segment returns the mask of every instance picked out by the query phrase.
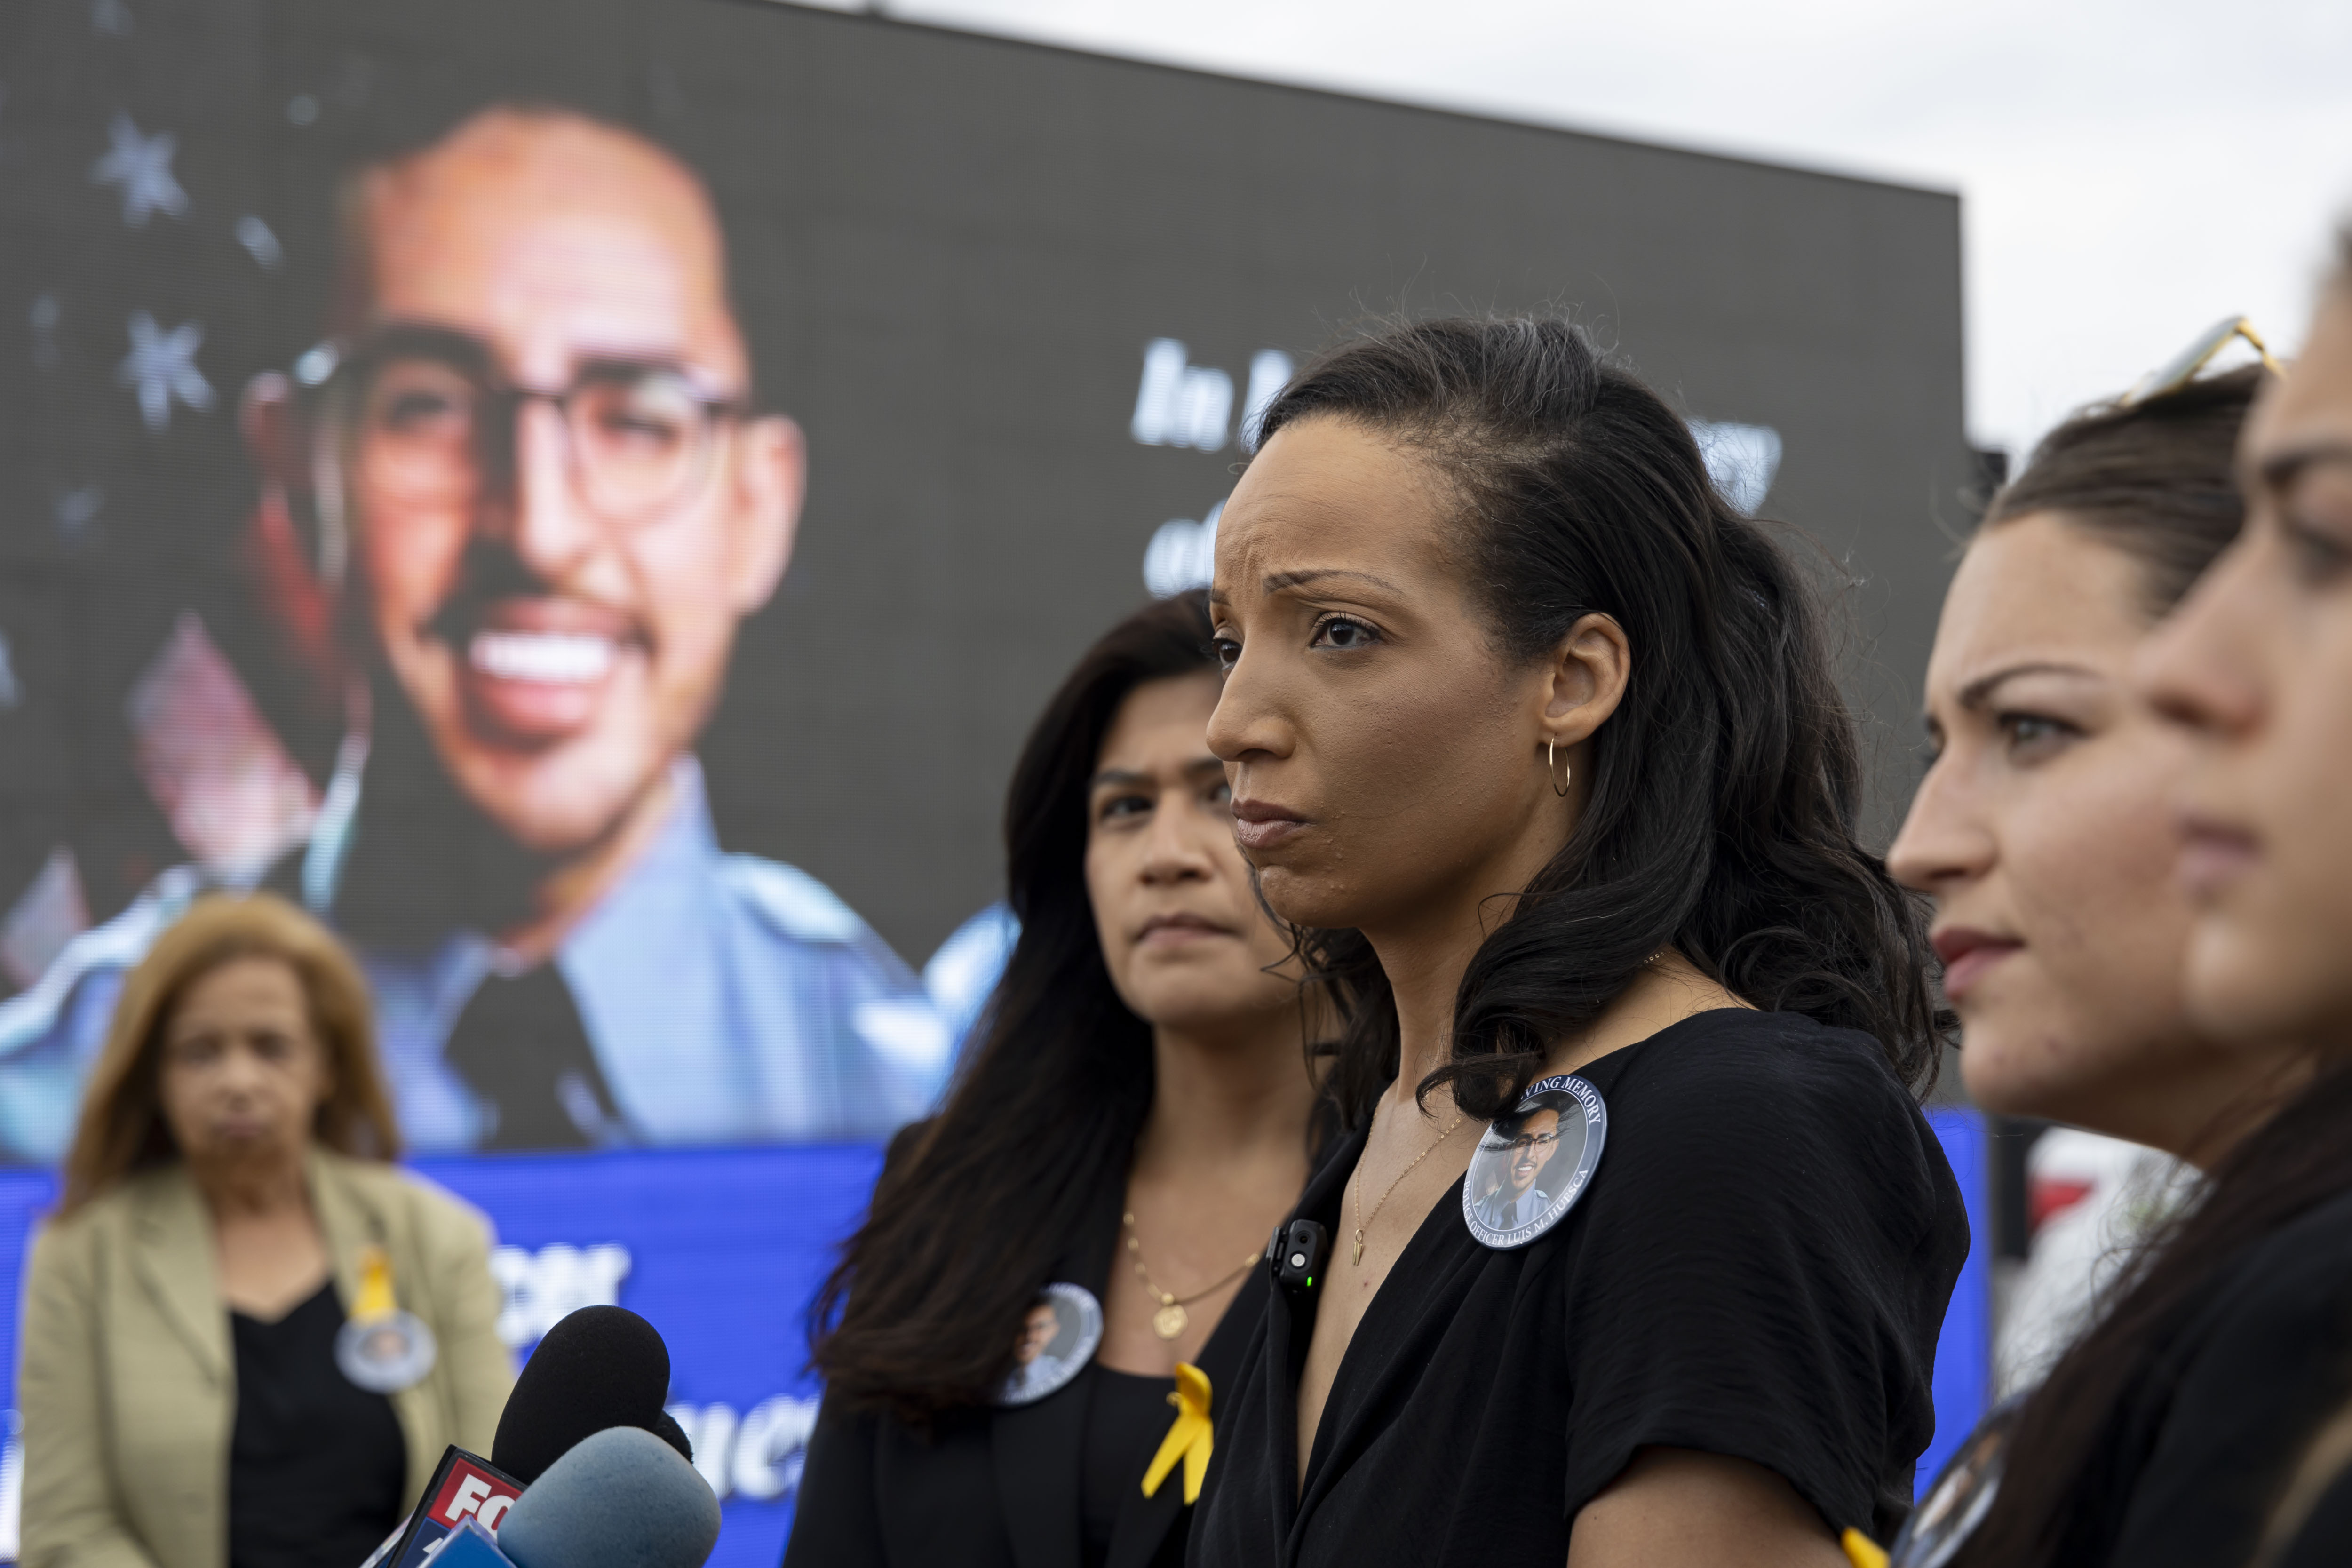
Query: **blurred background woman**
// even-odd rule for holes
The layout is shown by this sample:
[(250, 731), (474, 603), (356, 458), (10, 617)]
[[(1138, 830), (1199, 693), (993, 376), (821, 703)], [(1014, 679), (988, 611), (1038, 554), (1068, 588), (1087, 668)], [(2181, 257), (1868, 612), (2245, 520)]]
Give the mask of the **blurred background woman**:
[[(487, 1454), (512, 1377), (481, 1216), (392, 1165), (395, 1125), (378, 1068), (369, 994), (353, 961), (323, 929), (283, 900), (259, 895), (203, 899), (164, 933), (125, 983), (67, 1156), (59, 1209), (37, 1237), (28, 1267), (20, 1373), (25, 1460), (21, 1562), (42, 1568), (154, 1563), (162, 1568), (279, 1568), (359, 1563), (410, 1509), (448, 1443)], [(362, 1304), (410, 1313), (436, 1348), (362, 1369), (372, 1388), (354, 1383), (337, 1350), (348, 1317)]]
[[(1236, 832), (1273, 910), (1303, 929), (1314, 974), (1347, 1009), (1331, 1078), (1353, 1132), (1310, 1183), (1297, 1211), (1332, 1238), (1316, 1286), (1274, 1295), (1193, 1542), (1196, 1563), (1355, 1568), (1376, 1564), (1837, 1564), (1841, 1531), (1899, 1520), (1933, 1422), (1929, 1381), (1939, 1324), (1968, 1243), (1957, 1184), (1912, 1094), (1933, 1076), (1937, 1028), (1922, 911), (1856, 842), (1857, 742), (1809, 592), (1767, 534), (1713, 486), (1685, 421), (1563, 321), (1441, 320), (1384, 329), (1318, 358), (1268, 406), (1263, 444), (1220, 515), (1213, 615), (1226, 679), (1208, 735), (1234, 779)], [(1581, 1076), (1578, 1146), (1602, 1153), (1582, 1189), (1563, 1143), (1546, 1172), (1547, 1194), (1583, 1194), (1538, 1236), (1476, 1235), (1462, 1190), (1481, 1134), (1540, 1079)]]
[[(2352, 1492), (2340, 1479), (2352, 1443), (2352, 236), (2346, 237), (2303, 351), (2250, 416), (2239, 464), (2248, 502), (2246, 528), (2142, 654), (2143, 692), (2195, 737), (2195, 756), (2175, 798), (2184, 836), (2179, 871), (2193, 907), (2183, 977), (2189, 1016), (2215, 1038), (2246, 1050), (2283, 1038), (2305, 1043), (2314, 1080), (2214, 1167), (2210, 1192), (2113, 1313), (2052, 1375), (2047, 1396), (2075, 1395), (2098, 1408), (2074, 1445), (2053, 1444), (2043, 1462), (2084, 1479), (2078, 1508), (2094, 1526), (2122, 1518), (2113, 1561), (2146, 1562), (2342, 1563), (2352, 1551)], [(2169, 1537), (2181, 1490), (2204, 1493), (2217, 1529), (2182, 1542)], [(2054, 1562), (2083, 1526), (2055, 1509), (2032, 1541), (2059, 1540), (2024, 1561)], [(2029, 1462), (2021, 1430), (2012, 1465)]]
[[(2263, 373), (2258, 364), (2083, 413), (2050, 433), (2021, 473), (1995, 497), (1948, 589), (1927, 675), (1927, 724), (1934, 753), (1888, 860), (1899, 879), (1934, 897), (1946, 994), (1966, 1026), (1960, 1065), (1973, 1102), (1989, 1110), (2064, 1122), (2208, 1166), (2299, 1080), (2293, 1051), (2231, 1048), (2189, 1021), (2180, 976), (2191, 909), (2174, 875), (2173, 796), (2189, 760), (2189, 739), (2131, 692), (2130, 664), (2149, 633), (2238, 531), (2243, 510), (2232, 471), (2239, 432)], [(2001, 1373), (2009, 1387), (2037, 1379), (2076, 1331), (2095, 1288), (2178, 1192), (2170, 1162), (2150, 1155), (2107, 1163), (2120, 1174), (2044, 1237), (2004, 1316)]]
[[(1046, 708), (1020, 757), (1006, 808), (1009, 900), (1021, 930), (975, 1054), (939, 1117), (898, 1135), (868, 1215), (819, 1300), (814, 1356), (827, 1386), (785, 1561), (791, 1568), (1063, 1562), (1128, 1568), (1181, 1561), (1191, 1510), (1173, 1474), (1146, 1498), (1144, 1474), (1172, 1427), (1180, 1363), (1206, 1373), (1211, 1416), (1222, 1428), (1227, 1385), (1269, 1288), (1260, 1255), (1307, 1175), (1314, 1097), (1298, 988), (1274, 973), (1291, 946), (1258, 907), (1234, 838), (1223, 769), (1203, 738), (1218, 690), (1203, 596), (1196, 592), (1146, 607), (1088, 651)], [(1100, 1305), (1101, 1342), (1090, 1360), (1071, 1361), (1038, 1305), (1045, 1287), (1080, 1289)], [(1032, 1363), (1053, 1369), (1041, 1394)]]
[[(2132, 671), (2158, 626), (2239, 532), (2245, 510), (2234, 474), (2239, 438), (2265, 371), (2251, 366), (2091, 409), (2058, 426), (1994, 502), (1953, 578), (1928, 667), (1927, 722), (1936, 752), (1889, 858), (1898, 877), (1934, 896), (1947, 993), (1965, 1023), (1961, 1067), (1972, 1098), (1986, 1109), (2058, 1121), (2163, 1150), (2192, 1167), (2231, 1173), (2225, 1211), (2248, 1195), (2236, 1150), (2309, 1079), (2311, 1056), (2288, 1036), (2217, 1033), (2191, 1008), (2184, 966), (2196, 911), (2178, 875), (2179, 798), (2192, 761), (2191, 735), (2144, 702)], [(2147, 1249), (2110, 1252), (2099, 1277), (2076, 1279), (2076, 1310), (2049, 1342), (2049, 1383), (2013, 1415), (2004, 1460), (1983, 1473), (1995, 1490), (1958, 1563), (2242, 1562), (2279, 1453), (2277, 1432), (2242, 1431), (2203, 1454), (2212, 1468), (2196, 1475), (2167, 1465), (2149, 1446), (2169, 1422), (2176, 1384), (2155, 1367), (2209, 1332), (2196, 1300), (2221, 1289), (2225, 1254), (2244, 1237), (2218, 1236), (2194, 1216), (2171, 1235), (2162, 1191), (2137, 1194)], [(2091, 1308), (2109, 1308), (2079, 1345), (2066, 1349)], [(1923, 1537), (1906, 1561), (1930, 1561), (1936, 1546)], [(2152, 1489), (2142, 1479), (2152, 1463), (2168, 1473)]]

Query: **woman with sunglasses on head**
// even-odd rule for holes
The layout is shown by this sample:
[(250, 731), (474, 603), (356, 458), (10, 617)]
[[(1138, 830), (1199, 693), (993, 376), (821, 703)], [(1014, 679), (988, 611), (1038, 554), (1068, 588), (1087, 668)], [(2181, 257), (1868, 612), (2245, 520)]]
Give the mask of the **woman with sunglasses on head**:
[[(1946, 994), (1964, 1023), (1961, 1068), (1973, 1100), (1989, 1110), (2067, 1122), (2208, 1163), (2244, 1126), (2215, 1113), (2239, 1102), (2279, 1053), (2255, 1059), (2210, 1040), (2186, 1017), (2179, 970), (2191, 911), (2173, 876), (2172, 794), (2188, 759), (2188, 739), (2134, 698), (2130, 663), (2149, 632), (2238, 531), (2242, 512), (2232, 468), (2239, 431), (2263, 372), (2252, 365), (2150, 398), (2097, 407), (2069, 419), (2043, 440), (2024, 470), (1995, 496), (1949, 586), (1928, 666), (1926, 722), (1934, 753), (1887, 861), (1900, 880), (1933, 897)], [(2270, 1102), (2260, 1091), (2243, 1110), (2257, 1116)]]
[(1022, 925), (977, 1049), (940, 1114), (896, 1140), (865, 1222), (819, 1298), (814, 1361), (828, 1384), (785, 1560), (788, 1568), (866, 1564), (1131, 1567), (1180, 1561), (1207, 1449), (1186, 1423), (1224, 1386), (1265, 1299), (1263, 1247), (1307, 1175), (1314, 1099), (1297, 985), (1276, 973), (1291, 945), (1258, 909), (1233, 837), (1224, 773), (1203, 739), (1218, 689), (1203, 596), (1196, 591), (1138, 612), (1091, 648), (1048, 705), (1020, 757), (1007, 806), (1009, 902)]
[[(2194, 759), (2175, 795), (2186, 837), (2179, 873), (2193, 907), (2182, 984), (2190, 1016), (2216, 1038), (2251, 1050), (2279, 1038), (2305, 1042), (2311, 1083), (2215, 1166), (2210, 1193), (2112, 1318), (2107, 1344), (2084, 1343), (2085, 1387), (2123, 1386), (2122, 1410), (2141, 1413), (2133, 1451), (2151, 1453), (2130, 1490), (2126, 1541), (2151, 1543), (2139, 1562), (2192, 1561), (2157, 1531), (2176, 1510), (2165, 1490), (2220, 1490), (2235, 1521), (2255, 1520), (2210, 1562), (2340, 1563), (2352, 1549), (2352, 1519), (2341, 1482), (2346, 1405), (2352, 1400), (2352, 236), (2347, 236), (2302, 354), (2251, 415), (2238, 465), (2248, 500), (2246, 527), (2141, 658), (2144, 692), (2195, 737)], [(2157, 1394), (2137, 1385), (2141, 1367), (2165, 1369)]]
[[(1199, 1564), (1837, 1564), (1842, 1531), (1886, 1531), (1909, 1507), (1913, 1465), (1933, 1429), (1928, 1378), (1943, 1310), (1968, 1244), (1957, 1185), (1910, 1091), (1931, 1076), (1937, 1026), (1920, 911), (1854, 839), (1858, 749), (1807, 590), (1762, 530), (1722, 499), (1683, 419), (1562, 321), (1517, 319), (1396, 325), (1336, 349), (1303, 371), (1264, 415), (1265, 440), (1221, 515), (1213, 606), (1226, 681), (1208, 733), (1234, 784), (1237, 833), (1273, 910), (1299, 928), (1311, 974), (1346, 1011), (1331, 1080), (1353, 1131), (1307, 1187), (1276, 1261), (1286, 1272), (1231, 1396), (1190, 1559)], [(1501, 1197), (1533, 1138), (1553, 1136), (1532, 1220)]]
[[(1964, 1022), (1961, 1068), (1973, 1100), (1986, 1109), (2067, 1123), (2161, 1149), (2197, 1168), (2212, 1169), (2305, 1081), (2305, 1056), (2287, 1045), (2220, 1038), (2190, 1014), (2181, 972), (2194, 911), (2175, 877), (2175, 798), (2190, 760), (2189, 738), (2137, 698), (2131, 667), (2154, 629), (2239, 531), (2243, 511), (2233, 468), (2240, 429), (2265, 373), (2258, 364), (2200, 380), (2158, 372), (2159, 386), (2076, 415), (2044, 438), (2021, 474), (1995, 496), (1948, 589), (1927, 675), (1927, 726), (1935, 752), (1888, 859), (1897, 877), (1934, 897), (1946, 993)], [(2183, 1561), (2231, 1561), (2228, 1535), (2245, 1522), (2215, 1510), (2215, 1489), (2165, 1487), (2133, 1504), (2134, 1448), (2155, 1407), (2117, 1406), (2124, 1374), (2151, 1372), (2124, 1352), (2152, 1299), (2130, 1297), (2054, 1368), (2042, 1392), (1990, 1418), (1991, 1460), (1969, 1467), (1965, 1495), (1942, 1486), (1897, 1554), (1910, 1565), (1941, 1560), (1968, 1541), (1962, 1563), (2138, 1563), (2155, 1542), (2196, 1547)], [(2207, 335), (2188, 358), (2209, 356), (2242, 328), (2235, 322)], [(2133, 1377), (2154, 1401), (2163, 1379)]]

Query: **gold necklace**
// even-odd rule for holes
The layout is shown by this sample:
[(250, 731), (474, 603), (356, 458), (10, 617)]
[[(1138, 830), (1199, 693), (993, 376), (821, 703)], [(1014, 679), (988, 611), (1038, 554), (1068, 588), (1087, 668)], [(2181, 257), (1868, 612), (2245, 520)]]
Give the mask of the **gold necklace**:
[(1185, 1306), (1217, 1291), (1260, 1261), (1262, 1255), (1255, 1251), (1234, 1270), (1205, 1288), (1181, 1299), (1161, 1289), (1150, 1277), (1142, 1259), (1134, 1215), (1128, 1211), (1121, 1216), (1128, 1234), (1126, 1244), (1133, 1268), (1148, 1295), (1159, 1303), (1150, 1321), (1155, 1333), (1165, 1342), (1178, 1339), (1190, 1324)]
[[(1370, 1216), (1375, 1218), (1388, 1198), (1406, 1176), (1456, 1130), (1465, 1118), (1458, 1109), (1453, 1121), (1399, 1173), (1374, 1205)], [(1360, 1196), (1360, 1187), (1357, 1187), (1354, 1194), (1357, 1212), (1357, 1226), (1354, 1231), (1351, 1264), (1360, 1265), (1370, 1219), (1364, 1215)]]

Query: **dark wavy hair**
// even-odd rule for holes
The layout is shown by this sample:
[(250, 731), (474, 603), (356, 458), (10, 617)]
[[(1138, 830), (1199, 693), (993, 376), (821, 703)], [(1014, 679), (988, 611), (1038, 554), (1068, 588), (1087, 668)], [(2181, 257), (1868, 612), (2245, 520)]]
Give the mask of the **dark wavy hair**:
[[(1263, 414), (1262, 440), (1310, 417), (1349, 420), (1425, 460), (1460, 500), (1454, 548), (1498, 651), (1516, 662), (1549, 658), (1580, 617), (1603, 612), (1624, 628), (1633, 669), (1621, 705), (1593, 736), (1591, 795), (1568, 843), (1475, 954), (1458, 991), (1451, 1059), (1418, 1086), (1423, 1095), (1449, 1081), (1468, 1115), (1491, 1119), (1517, 1101), (1555, 1041), (1592, 1022), (1660, 949), (1671, 946), (1743, 999), (1874, 1036), (1897, 1075), (1919, 1093), (1932, 1083), (1948, 1020), (1935, 995), (1923, 901), (1896, 885), (1854, 835), (1863, 790), (1856, 728), (1838, 689), (1816, 600), (1763, 528), (1737, 510), (1711, 480), (1689, 425), (1630, 373), (1602, 361), (1575, 326), (1554, 319), (1439, 320), (1385, 325), (1309, 363)], [(1310, 978), (1328, 987), (1346, 1020), (1328, 1081), (1348, 1118), (1360, 1121), (1400, 1068), (1399, 1025), (1387, 977), (1360, 932), (1321, 930), (1299, 933)]]
[(1104, 962), (1084, 873), (1089, 788), (1104, 740), (1127, 696), (1150, 680), (1215, 672), (1204, 594), (1195, 591), (1148, 606), (1122, 622), (1088, 650), (1046, 706), (1019, 757), (1005, 808), (1009, 900), (1021, 931), (990, 1005), (982, 1040), (937, 1118), (903, 1133), (874, 1193), (867, 1219), (850, 1240), (812, 1308), (813, 1361), (833, 1397), (849, 1406), (886, 1410), (919, 1427), (954, 1408), (985, 1403), (1011, 1371), (1021, 1320), (1105, 1189), (1124, 1184), (1156, 1082), (1151, 1028), (1119, 999)]

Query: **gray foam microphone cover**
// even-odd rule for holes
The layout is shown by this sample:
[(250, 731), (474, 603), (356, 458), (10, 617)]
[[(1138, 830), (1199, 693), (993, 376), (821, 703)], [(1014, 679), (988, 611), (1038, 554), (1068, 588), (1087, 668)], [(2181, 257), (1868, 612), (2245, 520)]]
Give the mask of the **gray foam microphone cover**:
[(640, 1428), (618, 1426), (584, 1437), (529, 1486), (499, 1523), (498, 1546), (521, 1568), (701, 1568), (716, 1544), (720, 1527), (720, 1504), (700, 1475), (663, 1439)]

